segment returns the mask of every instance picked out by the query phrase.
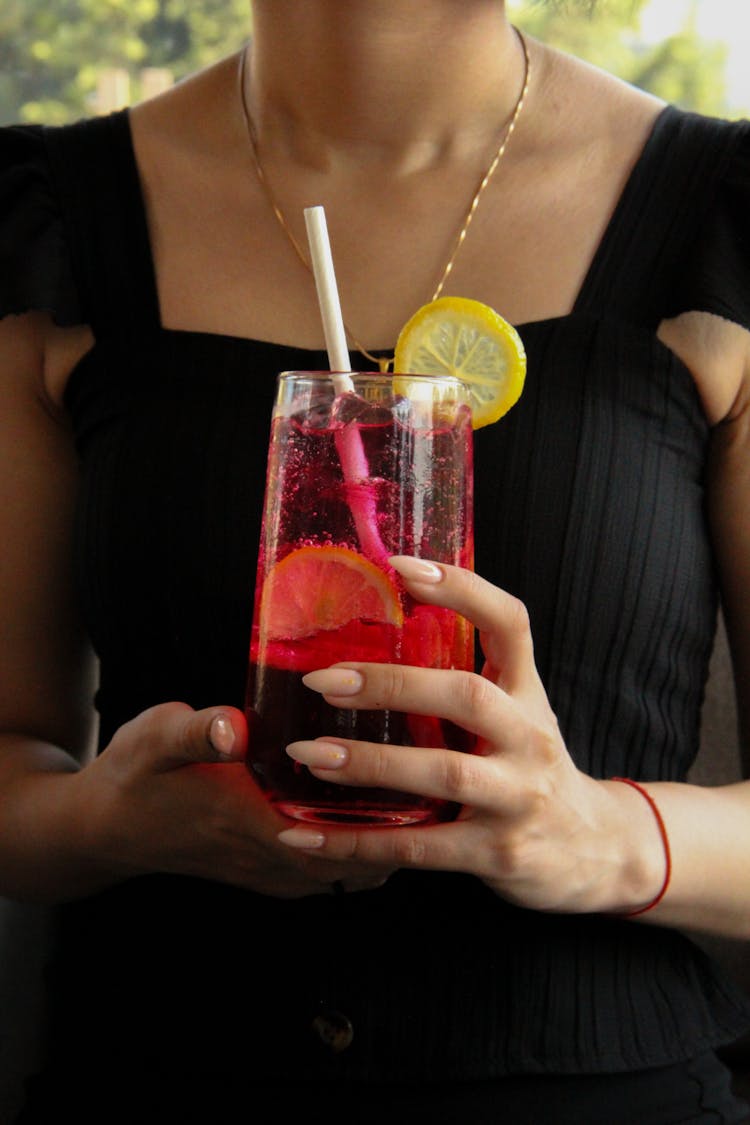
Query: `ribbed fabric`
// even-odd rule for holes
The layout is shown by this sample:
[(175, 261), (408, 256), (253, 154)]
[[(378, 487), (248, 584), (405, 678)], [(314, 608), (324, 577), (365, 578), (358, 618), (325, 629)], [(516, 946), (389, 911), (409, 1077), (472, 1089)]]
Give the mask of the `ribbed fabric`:
[[(65, 909), (51, 982), (54, 1054), (59, 1059), (139, 1054), (148, 1062), (282, 1079), (478, 1079), (500, 1075), (621, 1071), (670, 1063), (735, 1037), (750, 1025), (750, 1005), (693, 944), (675, 932), (598, 917), (557, 917), (511, 908), (470, 877), (402, 872), (376, 893), (286, 903), (191, 879), (143, 878)], [(749, 326), (750, 256), (745, 251), (749, 210), (735, 207), (750, 145), (748, 127), (705, 121), (667, 109), (634, 171), (571, 316), (519, 327), (530, 359), (525, 395), (503, 421), (476, 433), (477, 570), (527, 602), (539, 666), (574, 760), (596, 777), (683, 778), (697, 750), (699, 716), (715, 621), (716, 585), (703, 507), (703, 478), (708, 432), (691, 376), (653, 334), (662, 316), (677, 311), (675, 292)], [(326, 366), (324, 354), (227, 337), (162, 330), (126, 113), (63, 130), (23, 131), (36, 175), (45, 152), (51, 169), (47, 193), (56, 199), (78, 297), (98, 344), (73, 373), (66, 398), (81, 459), (76, 566), (82, 601), (102, 666), (99, 697), (103, 746), (120, 723), (159, 700), (242, 704), (273, 382), (278, 370)], [(352, 1048), (333, 1057), (315, 1040), (310, 1023), (324, 1009), (345, 1012), (356, 1028)], [(715, 255), (695, 230), (736, 228), (727, 285), (716, 279)]]

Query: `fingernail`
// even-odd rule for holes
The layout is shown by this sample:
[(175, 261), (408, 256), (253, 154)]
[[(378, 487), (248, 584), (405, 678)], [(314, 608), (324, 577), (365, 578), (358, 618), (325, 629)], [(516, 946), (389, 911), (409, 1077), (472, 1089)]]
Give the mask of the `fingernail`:
[(365, 681), (359, 672), (351, 669), (324, 669), (311, 672), (302, 677), (303, 683), (310, 689), (327, 695), (338, 696), (352, 696), (357, 694), (361, 691)]
[(310, 829), (295, 827), (289, 829), (284, 830), (278, 834), (279, 841), (294, 848), (303, 849), (317, 849), (325, 845), (326, 839), (322, 833)]
[(231, 760), (235, 741), (235, 735), (233, 727), (228, 717), (224, 715), (218, 715), (213, 718), (209, 728), (209, 739), (212, 746), (219, 756), (225, 760)]
[(309, 766), (327, 769), (336, 769), (346, 764), (350, 758), (346, 747), (336, 744), (319, 741), (298, 741), (286, 746), (286, 753), (295, 760)]
[(444, 573), (438, 565), (424, 560), (406, 556), (396, 556), (389, 559), (390, 565), (407, 580), (429, 584), (436, 584), (442, 581), (444, 577)]

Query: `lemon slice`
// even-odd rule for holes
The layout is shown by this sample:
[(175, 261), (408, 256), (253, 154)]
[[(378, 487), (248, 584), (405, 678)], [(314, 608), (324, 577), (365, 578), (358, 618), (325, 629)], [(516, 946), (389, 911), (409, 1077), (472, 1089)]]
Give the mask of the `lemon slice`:
[(526, 356), (523, 344), (515, 328), (490, 307), (476, 300), (454, 297), (442, 297), (421, 307), (406, 324), (399, 335), (394, 355), (395, 391), (409, 396), (409, 381), (398, 377), (407, 374), (447, 374), (457, 377), (468, 387), (471, 399), (473, 428), (477, 429), (497, 421), (516, 403), (522, 392), (526, 373)]
[(293, 551), (273, 567), (266, 577), (261, 596), (261, 617), (264, 623), (263, 632), (268, 640), (289, 639), (293, 640), (341, 628), (352, 620), (358, 619), (398, 626), (403, 625), (403, 613), (399, 593), (388, 576), (370, 561), (349, 548), (330, 546), (304, 546)]

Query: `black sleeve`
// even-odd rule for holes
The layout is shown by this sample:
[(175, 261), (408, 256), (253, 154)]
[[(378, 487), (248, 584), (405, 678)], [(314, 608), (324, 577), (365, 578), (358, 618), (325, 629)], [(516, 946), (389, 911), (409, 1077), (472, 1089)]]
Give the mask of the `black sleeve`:
[(86, 322), (73, 276), (70, 253), (63, 219), (57, 199), (41, 126), (11, 126), (0, 129), (0, 317), (35, 310), (48, 311), (59, 325), (72, 325)]

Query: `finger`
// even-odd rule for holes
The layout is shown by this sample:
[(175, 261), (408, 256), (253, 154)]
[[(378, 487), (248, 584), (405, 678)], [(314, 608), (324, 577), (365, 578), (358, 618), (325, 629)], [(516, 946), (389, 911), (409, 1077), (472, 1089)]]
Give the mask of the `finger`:
[(285, 750), (294, 760), (307, 766), (311, 773), (321, 780), (343, 785), (391, 789), (471, 807), (475, 809), (510, 812), (514, 811), (513, 790), (504, 784), (503, 776), (493, 759), (451, 750), (407, 747), (350, 740), (321, 740), (291, 743)]
[(467, 569), (397, 555), (388, 561), (405, 581), (409, 592), (422, 602), (452, 609), (466, 618), (480, 630), (484, 654), (503, 688), (510, 693), (535, 685), (537, 681), (532, 638), (527, 610), (521, 601)]
[[(343, 863), (374, 864), (399, 868), (415, 868), (427, 870), (456, 871), (471, 870), (479, 850), (481, 832), (474, 829), (471, 823), (464, 821), (459, 825), (455, 823), (409, 828), (405, 827), (369, 828), (363, 831), (327, 826), (322, 831), (319, 825), (315, 829), (299, 826), (282, 831), (277, 838), (288, 848), (304, 851), (315, 849), (317, 855)], [(342, 881), (346, 888), (348, 882), (345, 877)]]
[(328, 703), (337, 708), (388, 710), (438, 717), (452, 722), (487, 741), (498, 745), (510, 743), (522, 736), (524, 725), (516, 705), (504, 691), (489, 680), (473, 673), (454, 670), (424, 669), (395, 664), (347, 663), (305, 674), (303, 681), (307, 687), (322, 694)]
[(243, 713), (231, 707), (215, 707), (197, 711), (182, 703), (159, 704), (143, 712), (121, 728), (116, 736), (117, 751), (125, 747), (132, 756), (141, 759), (157, 772), (164, 772), (190, 764), (240, 761), (244, 757), (247, 744), (247, 725)]

